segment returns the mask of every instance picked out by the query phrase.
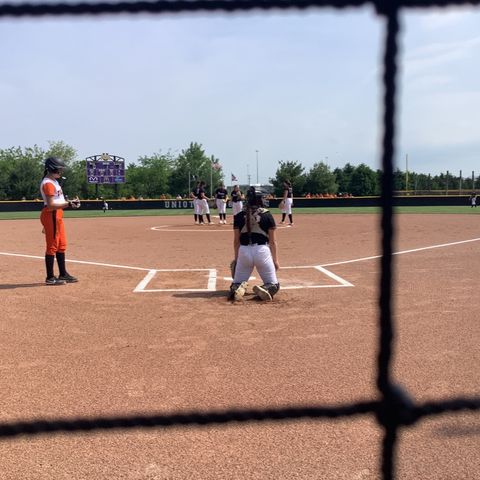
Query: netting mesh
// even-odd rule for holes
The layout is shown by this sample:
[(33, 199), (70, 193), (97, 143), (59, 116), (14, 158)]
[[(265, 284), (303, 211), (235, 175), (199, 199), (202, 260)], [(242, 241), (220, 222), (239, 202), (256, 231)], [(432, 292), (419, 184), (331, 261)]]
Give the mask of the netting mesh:
[(383, 63), (383, 97), (382, 192), (381, 196), (382, 212), (381, 228), (382, 242), (381, 276), (379, 287), (379, 339), (377, 371), (377, 387), (380, 393), (380, 400), (356, 403), (335, 407), (313, 405), (309, 407), (258, 410), (254, 409), (200, 412), (196, 411), (165, 415), (111, 417), (43, 420), (9, 423), (0, 423), (0, 438), (6, 439), (21, 435), (32, 435), (119, 429), (169, 427), (222, 424), (236, 422), (256, 422), (312, 419), (343, 418), (362, 415), (373, 415), (384, 430), (382, 449), (382, 479), (391, 479), (395, 478), (395, 452), (398, 432), (401, 427), (415, 424), (419, 419), (438, 414), (480, 410), (480, 398), (459, 398), (435, 402), (415, 403), (403, 389), (391, 381), (392, 346), (395, 336), (391, 302), (392, 298), (393, 274), (392, 247), (395, 234), (393, 220), (393, 159), (395, 155), (395, 136), (397, 61), (398, 39), (400, 31), (398, 16), (401, 8), (424, 7), (441, 7), (480, 4), (480, 0), (417, 0), (355, 1), (332, 0), (318, 1), (294, 0), (205, 0), (135, 2), (56, 3), (52, 2), (26, 3), (0, 3), (0, 17), (11, 17), (75, 15), (93, 15), (127, 13), (173, 13), (210, 11), (231, 12), (264, 9), (301, 9), (327, 7), (342, 8), (373, 5), (378, 13), (385, 21), (385, 37)]

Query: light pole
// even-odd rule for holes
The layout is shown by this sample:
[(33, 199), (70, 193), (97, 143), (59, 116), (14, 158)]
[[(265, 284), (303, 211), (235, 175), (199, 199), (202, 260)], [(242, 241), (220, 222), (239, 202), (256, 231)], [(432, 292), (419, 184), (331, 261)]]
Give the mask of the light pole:
[(406, 163), (405, 180), (405, 192), (409, 191), (408, 190), (408, 158), (408, 154), (406, 154)]
[(256, 180), (257, 186), (259, 183), (259, 178), (258, 161), (258, 156), (259, 150), (256, 150)]
[(212, 197), (213, 193), (213, 155), (212, 158), (210, 160), (210, 197)]
[(247, 171), (248, 185), (250, 186), (251, 184), (250, 179), (251, 177), (249, 171), (249, 166), (247, 163)]

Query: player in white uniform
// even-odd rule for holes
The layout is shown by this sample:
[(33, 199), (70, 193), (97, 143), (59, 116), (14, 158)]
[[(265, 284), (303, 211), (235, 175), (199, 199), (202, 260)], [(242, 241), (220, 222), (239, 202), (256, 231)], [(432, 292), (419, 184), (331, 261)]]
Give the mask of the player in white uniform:
[(198, 194), (198, 200), (200, 208), (200, 223), (204, 224), (203, 223), (203, 215), (206, 215), (208, 225), (212, 224), (210, 215), (210, 211), (208, 203), (209, 199), (206, 195), (205, 191), (206, 183), (202, 180), (199, 185)]
[(477, 206), (477, 197), (476, 193), (473, 192), (470, 197), (471, 208), (473, 208)]
[(242, 211), (243, 207), (243, 203), (244, 197), (238, 185), (235, 185), (232, 190), (231, 194), (232, 204), (232, 215), (234, 216), (238, 213)]
[(215, 200), (219, 215), (220, 218), (219, 223), (222, 224), (227, 224), (226, 215), (226, 207), (228, 199), (228, 193), (223, 183), (215, 191)]
[(251, 273), (255, 267), (263, 282), (263, 286), (253, 286), (253, 291), (261, 300), (272, 300), (280, 287), (276, 273), (279, 268), (277, 255), (276, 232), (275, 220), (269, 211), (264, 208), (263, 193), (255, 191), (255, 187), (250, 187), (247, 193), (246, 208), (234, 216), (234, 250), (236, 263), (233, 281), (230, 287), (229, 300), (240, 300), (245, 293)]
[(291, 181), (285, 180), (283, 184), (284, 189), (282, 202), (283, 206), (281, 210), (282, 212), (282, 218), (281, 223), (284, 224), (286, 216), (287, 214), (289, 218), (289, 225), (292, 226), (293, 224), (292, 208), (293, 202), (293, 191)]
[[(192, 198), (194, 210), (194, 218), (195, 224), (200, 224), (200, 219), (201, 209), (200, 204), (198, 200), (200, 186), (200, 182), (197, 182), (196, 186), (192, 191), (190, 194), (191, 199)], [(202, 218), (202, 224), (203, 222), (203, 216)]]

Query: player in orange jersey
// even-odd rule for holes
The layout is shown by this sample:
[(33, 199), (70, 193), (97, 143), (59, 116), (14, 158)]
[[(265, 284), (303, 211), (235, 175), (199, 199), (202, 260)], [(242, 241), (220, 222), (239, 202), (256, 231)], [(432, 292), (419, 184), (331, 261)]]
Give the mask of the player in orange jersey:
[[(67, 272), (65, 264), (65, 253), (67, 244), (63, 220), (63, 210), (68, 207), (77, 208), (81, 205), (78, 199), (71, 201), (65, 198), (58, 180), (61, 178), (65, 164), (60, 158), (50, 157), (45, 160), (45, 166), (44, 177), (40, 186), (40, 190), (44, 204), (41, 214), (40, 219), (43, 226), (46, 240), (46, 246), (45, 261), (47, 274), (46, 279), (46, 285), (61, 285), (67, 283), (74, 283), (79, 280)], [(59, 276), (55, 278), (54, 271), (55, 256), (56, 257), (59, 270)]]

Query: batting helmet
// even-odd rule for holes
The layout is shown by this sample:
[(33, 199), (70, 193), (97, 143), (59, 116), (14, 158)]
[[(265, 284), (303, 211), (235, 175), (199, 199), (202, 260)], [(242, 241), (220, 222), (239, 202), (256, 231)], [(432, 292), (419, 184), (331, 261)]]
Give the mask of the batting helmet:
[(48, 157), (45, 161), (45, 170), (52, 173), (60, 173), (58, 172), (66, 167), (64, 161), (59, 158), (55, 157)]

